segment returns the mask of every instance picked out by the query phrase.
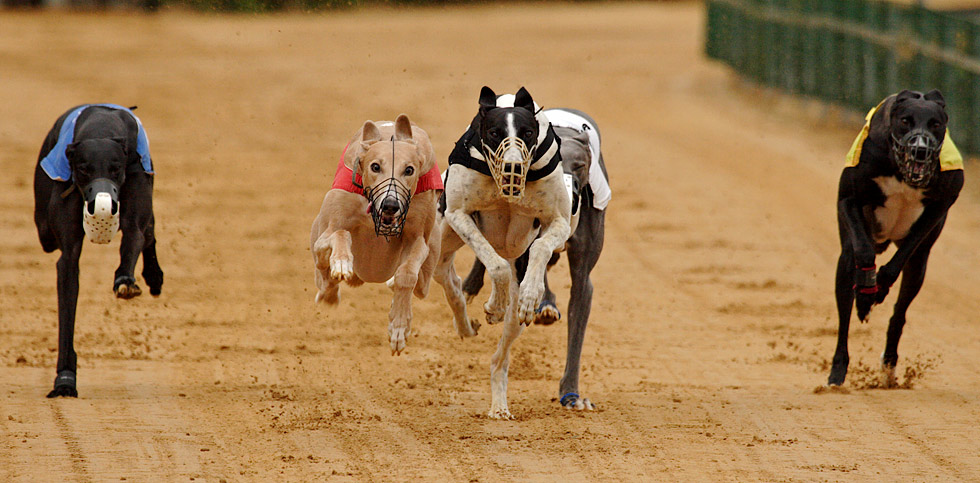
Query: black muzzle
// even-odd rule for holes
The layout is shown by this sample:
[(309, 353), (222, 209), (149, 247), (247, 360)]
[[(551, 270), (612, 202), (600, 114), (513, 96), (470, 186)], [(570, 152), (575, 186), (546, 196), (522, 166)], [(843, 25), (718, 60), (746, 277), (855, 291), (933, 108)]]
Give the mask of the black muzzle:
[(913, 187), (920, 188), (927, 186), (938, 169), (939, 163), (939, 155), (943, 144), (933, 134), (923, 130), (913, 130), (898, 138), (892, 135), (892, 151), (900, 174), (904, 182)]
[(387, 241), (391, 237), (397, 237), (401, 235), (408, 212), (411, 199), (411, 190), (398, 179), (392, 177), (371, 188), (365, 187), (365, 195), (369, 203), (369, 210), (374, 224), (376, 236), (384, 236)]

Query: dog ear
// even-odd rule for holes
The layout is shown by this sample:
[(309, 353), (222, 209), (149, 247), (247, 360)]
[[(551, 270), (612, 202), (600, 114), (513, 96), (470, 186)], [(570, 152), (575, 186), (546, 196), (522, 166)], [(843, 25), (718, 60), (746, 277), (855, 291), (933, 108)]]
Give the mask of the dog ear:
[(924, 98), (931, 101), (935, 102), (945, 109), (946, 105), (945, 100), (941, 92), (937, 89), (934, 89), (925, 94)]
[(897, 94), (894, 102), (896, 104), (912, 99), (918, 99), (922, 97), (921, 93), (914, 91), (904, 89)]
[(531, 96), (527, 90), (522, 86), (515, 95), (514, 104), (515, 107), (519, 107), (529, 110), (533, 115), (535, 112), (535, 107), (534, 102)]
[(483, 86), (480, 94), (479, 101), (481, 112), (491, 109), (496, 107), (496, 102), (497, 96), (491, 88), (487, 86)]
[(477, 117), (480, 118), (484, 117), (489, 111), (497, 107), (496, 103), (497, 101), (497, 96), (492, 89), (485, 85), (481, 90), (479, 101), (480, 106)]
[(78, 142), (74, 142), (65, 147), (65, 155), (67, 159), (71, 162), (76, 161), (77, 149)]
[(360, 141), (361, 148), (366, 151), (372, 145), (381, 140), (381, 134), (379, 128), (372, 121), (368, 120), (364, 124), (362, 128), (362, 137)]
[(121, 146), (123, 150), (125, 156), (128, 157), (129, 155), (129, 151), (127, 143), (127, 139), (124, 137), (114, 137), (110, 139), (115, 142)]
[(414, 142), (411, 123), (407, 115), (401, 114), (396, 118), (395, 125), (394, 141), (399, 141)]

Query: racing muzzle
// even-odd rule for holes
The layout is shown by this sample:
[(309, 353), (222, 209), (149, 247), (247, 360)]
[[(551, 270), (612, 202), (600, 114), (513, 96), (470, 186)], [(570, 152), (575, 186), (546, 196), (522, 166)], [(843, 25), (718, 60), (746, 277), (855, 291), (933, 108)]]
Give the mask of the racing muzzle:
[(99, 178), (90, 182), (82, 191), (84, 201), (83, 206), (83, 226), (86, 238), (95, 243), (106, 244), (110, 242), (120, 226), (120, 206), (118, 200), (118, 186), (111, 180), (104, 178)]
[(943, 144), (933, 134), (923, 130), (912, 130), (900, 138), (892, 136), (892, 149), (894, 157), (903, 180), (912, 187), (920, 188), (928, 185), (939, 166), (939, 155)]
[(403, 183), (393, 176), (372, 187), (364, 189), (364, 193), (369, 203), (369, 209), (377, 236), (384, 236), (387, 241), (391, 237), (397, 237), (401, 235), (408, 212), (411, 199), (411, 190)]
[(502, 140), (495, 150), (490, 150), (487, 145), (483, 143), (483, 150), (489, 169), (502, 197), (509, 201), (517, 201), (523, 197), (525, 188), (527, 174), (532, 161), (532, 152), (520, 137), (512, 136)]

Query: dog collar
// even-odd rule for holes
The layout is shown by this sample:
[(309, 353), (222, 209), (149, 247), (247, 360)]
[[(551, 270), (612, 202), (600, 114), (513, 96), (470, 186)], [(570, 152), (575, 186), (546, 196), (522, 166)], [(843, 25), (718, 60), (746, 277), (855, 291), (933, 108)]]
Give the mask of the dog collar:
[[(457, 142), (449, 157), (449, 165), (458, 164), (487, 176), (492, 176), (487, 160), (474, 158), (469, 151), (471, 147), (480, 148), (476, 145), (479, 141), (477, 132), (470, 127)], [(529, 170), (526, 179), (529, 182), (540, 180), (557, 169), (561, 161), (560, 150), (556, 148), (560, 147), (560, 139), (556, 136), (553, 127), (549, 124), (545, 138), (536, 147), (535, 156), (531, 163), (532, 166), (537, 163), (548, 153), (553, 151), (553, 155), (546, 166)], [(553, 144), (555, 149), (551, 150)]]

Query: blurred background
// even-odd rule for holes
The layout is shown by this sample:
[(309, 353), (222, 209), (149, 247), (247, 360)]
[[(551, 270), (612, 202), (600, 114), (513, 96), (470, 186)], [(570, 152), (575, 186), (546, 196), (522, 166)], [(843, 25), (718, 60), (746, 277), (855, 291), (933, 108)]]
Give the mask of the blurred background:
[(708, 56), (728, 64), (741, 75), (756, 83), (797, 95), (841, 105), (864, 113), (886, 96), (904, 89), (922, 90), (941, 89), (947, 101), (951, 135), (961, 149), (974, 155), (980, 152), (980, 60), (980, 2), (973, 0), (930, 0), (889, 2), (866, 0), (708, 0), (705, 49)]

